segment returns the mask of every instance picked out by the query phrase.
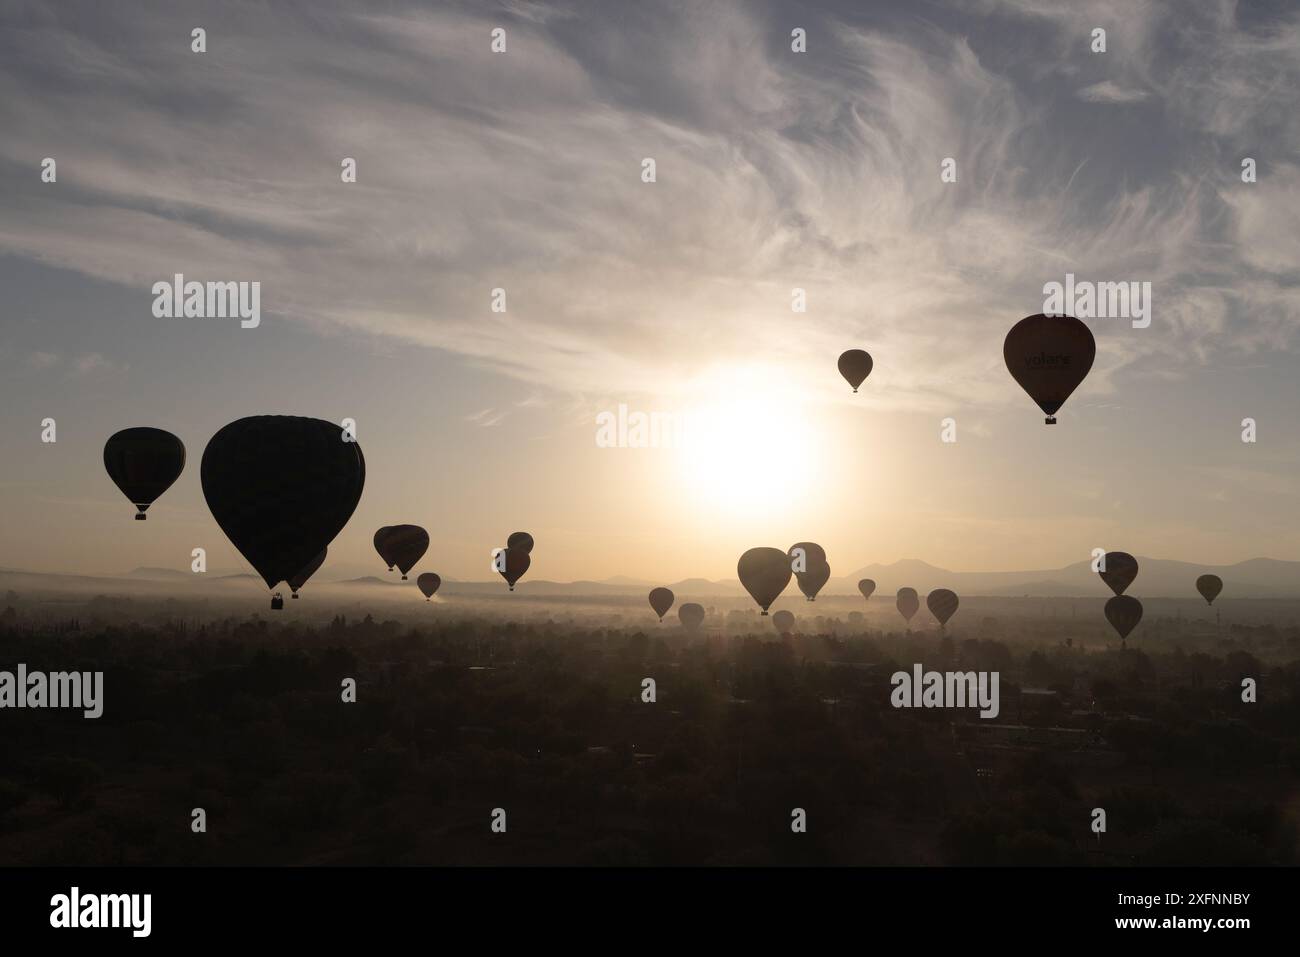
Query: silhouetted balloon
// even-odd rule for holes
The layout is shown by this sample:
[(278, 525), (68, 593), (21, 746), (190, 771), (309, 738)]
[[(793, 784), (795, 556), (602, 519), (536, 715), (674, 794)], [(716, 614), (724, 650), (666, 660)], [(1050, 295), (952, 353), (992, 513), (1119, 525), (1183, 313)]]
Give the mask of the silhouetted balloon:
[(440, 576), (435, 573), (426, 572), (418, 576), (417, 581), (417, 586), (428, 601), (440, 586), (441, 582)]
[(376, 550), (382, 559), (386, 562), (388, 571), (392, 571), (394, 567), (393, 563), (387, 559), (384, 551), (383, 544), (389, 534), (392, 530), (393, 526), (384, 526), (375, 532), (373, 539), (373, 543)]
[(505, 548), (504, 553), (505, 558), (504, 568), (499, 572), (509, 585), (509, 590), (513, 591), (516, 583), (530, 567), (530, 557), (528, 553), (517, 549)]
[(685, 603), (679, 606), (678, 614), (681, 625), (691, 631), (696, 630), (702, 623), (705, 617), (705, 609), (697, 603)]
[(792, 612), (785, 610), (780, 610), (772, 615), (772, 621), (778, 632), (784, 635), (792, 635), (795, 624), (795, 617)]
[(931, 591), (927, 596), (926, 602), (931, 613), (939, 622), (941, 626), (946, 626), (947, 622), (958, 609), (959, 601), (958, 596), (951, 590), (942, 588)]
[(674, 604), (675, 596), (670, 589), (662, 587), (656, 587), (649, 592), (649, 604), (662, 622), (664, 616)]
[(1196, 581), (1196, 588), (1203, 598), (1204, 597), (1208, 604), (1212, 605), (1214, 599), (1221, 593), (1223, 586), (1223, 582), (1217, 575), (1207, 574), (1198, 577)]
[(737, 569), (741, 583), (762, 609), (762, 615), (767, 615), (769, 607), (787, 586), (792, 575), (790, 557), (778, 549), (767, 547), (757, 547), (747, 550), (739, 559)]
[(919, 609), (920, 605), (918, 594), (914, 588), (904, 587), (897, 592), (896, 601), (896, 608), (909, 624), (911, 619)]
[(787, 554), (790, 558), (792, 570), (796, 567), (798, 556), (797, 550), (802, 550), (803, 556), (803, 567), (810, 570), (816, 565), (826, 562), (827, 556), (822, 546), (812, 542), (799, 542), (787, 549)]
[(293, 598), (297, 598), (297, 592), (321, 566), (327, 555), (327, 549), (322, 549), (320, 553), (305, 566), (286, 581), (291, 589)]
[(148, 507), (172, 485), (182, 472), (186, 459), (185, 447), (178, 437), (167, 431), (145, 426), (118, 431), (108, 439), (102, 452), (105, 470), (116, 485), (137, 508), (136, 520), (145, 520)]
[(872, 371), (873, 361), (870, 355), (864, 350), (854, 349), (842, 353), (838, 360), (838, 368), (840, 373), (851, 386), (856, 394), (860, 385)]
[(870, 579), (861, 579), (858, 584), (859, 590), (865, 599), (869, 600), (871, 596), (876, 588), (876, 584), (874, 580)]
[(364, 488), (365, 462), (359, 443), (343, 441), (339, 425), (319, 419), (270, 415), (242, 418), (221, 428), (208, 443), (201, 461), (201, 484), (209, 509), (228, 538), (271, 587), (301, 570), (334, 539), (353, 513)]
[(1122, 639), (1126, 639), (1141, 620), (1143, 612), (1143, 608), (1139, 600), (1130, 596), (1118, 595), (1107, 601), (1104, 609), (1106, 618)]
[(514, 532), (507, 539), (507, 548), (520, 550), (526, 554), (530, 554), (534, 546), (534, 539), (528, 532)]
[(1095, 358), (1095, 340), (1088, 326), (1077, 318), (1065, 316), (1056, 317), (1037, 314), (1022, 319), (1009, 331), (1004, 342), (1004, 360), (1011, 375), (1047, 415), (1046, 424), (1055, 424), (1055, 414), (1088, 373)]
[(809, 601), (815, 600), (817, 594), (829, 579), (831, 572), (830, 566), (825, 560), (816, 565), (810, 565), (807, 571), (800, 573), (796, 573), (796, 578), (801, 591)]
[(1120, 596), (1135, 579), (1139, 570), (1138, 562), (1131, 554), (1124, 552), (1107, 552), (1104, 557), (1104, 570), (1100, 570), (1099, 574), (1103, 581), (1109, 586), (1116, 596)]
[(390, 567), (395, 565), (402, 573), (402, 580), (407, 580), (407, 574), (427, 551), (430, 539), (426, 530), (417, 525), (397, 525), (391, 527), (382, 543), (381, 552), (389, 563)]

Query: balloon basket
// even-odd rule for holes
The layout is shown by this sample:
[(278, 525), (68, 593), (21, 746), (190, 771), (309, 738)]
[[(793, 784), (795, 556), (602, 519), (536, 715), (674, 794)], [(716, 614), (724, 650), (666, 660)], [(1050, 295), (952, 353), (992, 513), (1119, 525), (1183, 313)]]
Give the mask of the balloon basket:
[(300, 596), (296, 593), (294, 593), (290, 596), (293, 600), (297, 600)]
[(1045, 424), (1050, 425), (1058, 424), (1055, 416), (1049, 416), (1045, 418)]
[(139, 512), (133, 517), (137, 521), (143, 521), (147, 519), (147, 515), (143, 512)]

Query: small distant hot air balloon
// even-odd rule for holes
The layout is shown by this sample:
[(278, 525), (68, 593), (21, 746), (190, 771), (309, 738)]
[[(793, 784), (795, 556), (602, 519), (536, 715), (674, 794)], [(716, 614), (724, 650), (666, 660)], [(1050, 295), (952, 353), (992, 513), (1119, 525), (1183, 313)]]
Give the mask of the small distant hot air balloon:
[(678, 615), (682, 626), (689, 631), (696, 631), (705, 619), (705, 609), (697, 603), (686, 603), (679, 606)]
[(1143, 613), (1143, 608), (1139, 600), (1133, 597), (1124, 595), (1118, 595), (1108, 600), (1104, 610), (1106, 618), (1124, 642), (1141, 620)]
[(1212, 605), (1214, 600), (1222, 591), (1223, 583), (1220, 577), (1212, 574), (1200, 575), (1196, 580), (1196, 589), (1206, 601), (1208, 605)]
[(405, 524), (391, 527), (382, 542), (381, 553), (390, 564), (396, 566), (402, 573), (402, 580), (407, 580), (409, 570), (423, 557), (429, 546), (429, 534), (420, 526)]
[(1103, 568), (1099, 570), (1099, 574), (1103, 581), (1109, 586), (1116, 596), (1122, 595), (1135, 579), (1140, 568), (1137, 561), (1129, 552), (1106, 552), (1103, 559)]
[(507, 539), (507, 548), (518, 550), (530, 555), (534, 547), (534, 540), (530, 533), (524, 532), (514, 532)]
[(739, 559), (737, 569), (741, 583), (762, 609), (762, 615), (767, 615), (770, 606), (787, 586), (792, 575), (790, 557), (779, 549), (767, 547), (757, 547), (747, 550)]
[(322, 565), (327, 555), (327, 549), (322, 549), (320, 553), (306, 566), (298, 571), (293, 577), (287, 580), (292, 592), (292, 599), (298, 599), (298, 591)]
[(772, 614), (772, 621), (778, 632), (784, 636), (792, 635), (795, 624), (795, 617), (792, 612), (785, 610), (780, 610)]
[(394, 567), (393, 563), (389, 561), (384, 551), (384, 543), (393, 527), (391, 526), (384, 526), (374, 533), (373, 542), (375, 549), (382, 559), (386, 562), (388, 571), (392, 571)]
[(514, 590), (515, 585), (528, 569), (531, 563), (529, 553), (519, 549), (505, 548), (501, 553), (504, 559), (499, 572), (507, 582), (510, 591)]
[(874, 592), (876, 588), (876, 581), (865, 578), (859, 581), (858, 586), (859, 590), (865, 599), (868, 600)]
[(1094, 361), (1096, 348), (1094, 336), (1084, 322), (1069, 316), (1051, 317), (1038, 313), (1020, 320), (1008, 333), (1004, 342), (1004, 360), (1011, 375), (1046, 414), (1046, 424), (1056, 424), (1055, 414), (1087, 375)]
[(182, 472), (186, 459), (185, 447), (178, 437), (164, 430), (146, 427), (137, 427), (119, 431), (108, 439), (103, 449), (103, 460), (106, 471), (116, 485), (137, 508), (136, 520), (145, 520), (148, 507), (173, 484)]
[(417, 581), (417, 586), (428, 602), (440, 587), (441, 581), (440, 576), (435, 573), (427, 572), (418, 576)]
[(896, 601), (896, 608), (909, 624), (911, 619), (919, 609), (920, 605), (918, 593), (914, 588), (904, 587), (897, 592)]
[(807, 571), (796, 574), (798, 586), (808, 601), (814, 601), (818, 593), (828, 580), (831, 574), (830, 566), (825, 560), (816, 565), (809, 567)]
[(841, 375), (853, 387), (853, 392), (857, 393), (859, 385), (871, 374), (873, 366), (873, 359), (865, 350), (854, 349), (843, 352), (838, 359), (838, 368)]
[(959, 601), (958, 597), (952, 590), (940, 588), (932, 591), (927, 595), (926, 603), (931, 613), (939, 622), (942, 630), (946, 627), (946, 623), (958, 609)]
[(658, 616), (660, 623), (664, 616), (671, 608), (675, 600), (674, 594), (670, 589), (663, 587), (656, 587), (649, 592), (649, 603), (652, 609)]

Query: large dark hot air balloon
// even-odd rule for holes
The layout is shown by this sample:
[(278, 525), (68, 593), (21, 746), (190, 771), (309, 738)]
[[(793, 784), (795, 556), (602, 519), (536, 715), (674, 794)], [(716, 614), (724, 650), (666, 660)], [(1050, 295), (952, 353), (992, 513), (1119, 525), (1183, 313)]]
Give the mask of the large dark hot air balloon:
[(392, 571), (394, 567), (393, 563), (389, 561), (384, 551), (384, 543), (392, 530), (393, 526), (384, 526), (375, 532), (373, 539), (373, 543), (376, 551), (385, 562), (387, 566), (388, 571)]
[(292, 592), (292, 598), (297, 600), (299, 590), (321, 566), (327, 555), (327, 549), (322, 549), (320, 553), (305, 566), (287, 580)]
[(1141, 620), (1143, 613), (1143, 608), (1139, 600), (1133, 597), (1124, 595), (1118, 595), (1108, 600), (1104, 609), (1106, 618), (1124, 642)]
[(683, 627), (690, 631), (695, 631), (702, 624), (705, 617), (705, 609), (697, 603), (683, 603), (679, 608), (678, 613), (679, 619)]
[(870, 579), (861, 579), (858, 584), (859, 591), (867, 601), (874, 592), (876, 588), (876, 584), (874, 580)]
[(1197, 577), (1196, 582), (1196, 589), (1207, 602), (1207, 605), (1212, 605), (1213, 601), (1222, 591), (1223, 583), (1220, 577), (1212, 574), (1207, 574)]
[(773, 613), (772, 618), (773, 624), (779, 633), (785, 636), (792, 634), (795, 626), (795, 617), (792, 612), (783, 609)]
[(942, 588), (931, 591), (927, 596), (926, 602), (931, 613), (940, 623), (941, 629), (946, 627), (946, 623), (958, 609), (959, 601), (958, 596), (951, 590)]
[(507, 548), (512, 549), (516, 549), (530, 555), (534, 545), (534, 540), (530, 533), (524, 532), (514, 532), (507, 539)]
[(435, 594), (440, 586), (441, 582), (440, 576), (435, 573), (427, 572), (418, 576), (417, 581), (417, 586), (428, 602), (434, 594)]
[(1004, 342), (1004, 360), (1011, 375), (1047, 415), (1046, 424), (1056, 424), (1055, 414), (1087, 375), (1094, 361), (1096, 348), (1093, 335), (1085, 323), (1076, 318), (1066, 316), (1056, 317), (1037, 314), (1022, 319), (1009, 331)]
[(1122, 595), (1135, 579), (1139, 570), (1138, 562), (1130, 553), (1118, 552), (1106, 552), (1103, 559), (1103, 569), (1099, 569), (1099, 575), (1117, 597)]
[(762, 609), (762, 615), (767, 615), (770, 606), (787, 586), (792, 575), (790, 556), (778, 549), (767, 547), (758, 547), (747, 550), (739, 559), (737, 569), (741, 583)]
[(822, 546), (812, 542), (798, 542), (790, 547), (787, 552), (791, 562), (791, 568), (797, 575), (803, 570), (812, 569), (815, 565), (826, 562), (827, 556)]
[(810, 566), (807, 571), (796, 573), (797, 584), (801, 591), (809, 601), (813, 601), (818, 593), (829, 579), (831, 572), (829, 564), (824, 560), (816, 565)]
[(407, 574), (426, 552), (429, 544), (429, 537), (426, 530), (417, 525), (397, 525), (391, 527), (381, 544), (381, 553), (389, 563), (391, 567), (395, 565), (402, 573), (402, 580), (407, 580)]
[(914, 588), (904, 587), (897, 592), (896, 601), (896, 608), (908, 623), (918, 610), (920, 606), (918, 594)]
[(838, 368), (840, 373), (852, 387), (855, 394), (858, 388), (871, 372), (873, 367), (873, 361), (871, 357), (865, 350), (853, 349), (842, 353), (838, 360)]
[(513, 591), (516, 583), (530, 567), (530, 557), (528, 553), (519, 549), (506, 548), (501, 551), (504, 556), (504, 567), (500, 569), (500, 573), (507, 582), (510, 591)]
[(360, 498), (365, 478), (365, 463), (359, 443), (343, 441), (337, 424), (313, 418), (268, 415), (243, 418), (221, 428), (208, 443), (201, 461), (201, 484), (209, 508), (224, 533), (270, 587), (295, 575), (323, 550), (345, 526)]
[(108, 439), (102, 452), (105, 470), (116, 485), (137, 508), (136, 520), (145, 520), (148, 507), (172, 485), (182, 472), (186, 459), (185, 447), (179, 438), (170, 432), (154, 428), (136, 427), (117, 432)]
[(664, 616), (671, 608), (675, 600), (674, 594), (670, 589), (663, 587), (656, 587), (649, 592), (649, 603), (661, 623)]

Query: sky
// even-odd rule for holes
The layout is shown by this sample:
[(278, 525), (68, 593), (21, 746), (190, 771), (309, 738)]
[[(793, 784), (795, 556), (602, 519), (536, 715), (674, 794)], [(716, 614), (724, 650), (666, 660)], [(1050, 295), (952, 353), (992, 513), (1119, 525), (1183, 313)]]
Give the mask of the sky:
[[(953, 570), (1054, 568), (1087, 558), (1095, 547), (1218, 565), (1260, 556), (1300, 560), (1300, 386), (1296, 377), (1300, 300), (1300, 12), (1294, 5), (1013, 0), (878, 3), (319, 3), (6, 3), (0, 6), (0, 480), (8, 512), (0, 528), (0, 567), (104, 575), (150, 565), (188, 570), (192, 548), (205, 547), (210, 569), (248, 571), (205, 507), (197, 469), (206, 441), (229, 420), (269, 412), (353, 421), (368, 465), (364, 496), (321, 574), (383, 573), (369, 540), (380, 524), (420, 523), (433, 541), (420, 568), (463, 580), (490, 578), (490, 550), (517, 529), (537, 538), (529, 578), (730, 578), (745, 548), (820, 541), (837, 576), (870, 563), (916, 557)], [(1069, 272), (1081, 280), (1151, 282), (1151, 325), (1093, 317), (1097, 362), (1051, 428), (1005, 370), (1001, 340)], [(188, 467), (141, 524), (102, 468), (103, 441), (129, 425), (170, 429), (187, 445)], [(179, 272), (192, 280), (261, 282), (261, 323), (154, 316), (152, 285)], [(596, 421), (620, 407), (702, 423), (684, 448), (601, 447)], [(835, 371), (839, 353), (866, 348), (876, 367), (856, 395)], [(43, 419), (57, 421), (57, 442), (41, 442)], [(1245, 417), (1256, 420), (1257, 442), (1240, 440)], [(342, 182), (343, 159), (356, 160), (356, 183)], [(206, 30), (206, 52), (192, 51), (193, 28)]]

